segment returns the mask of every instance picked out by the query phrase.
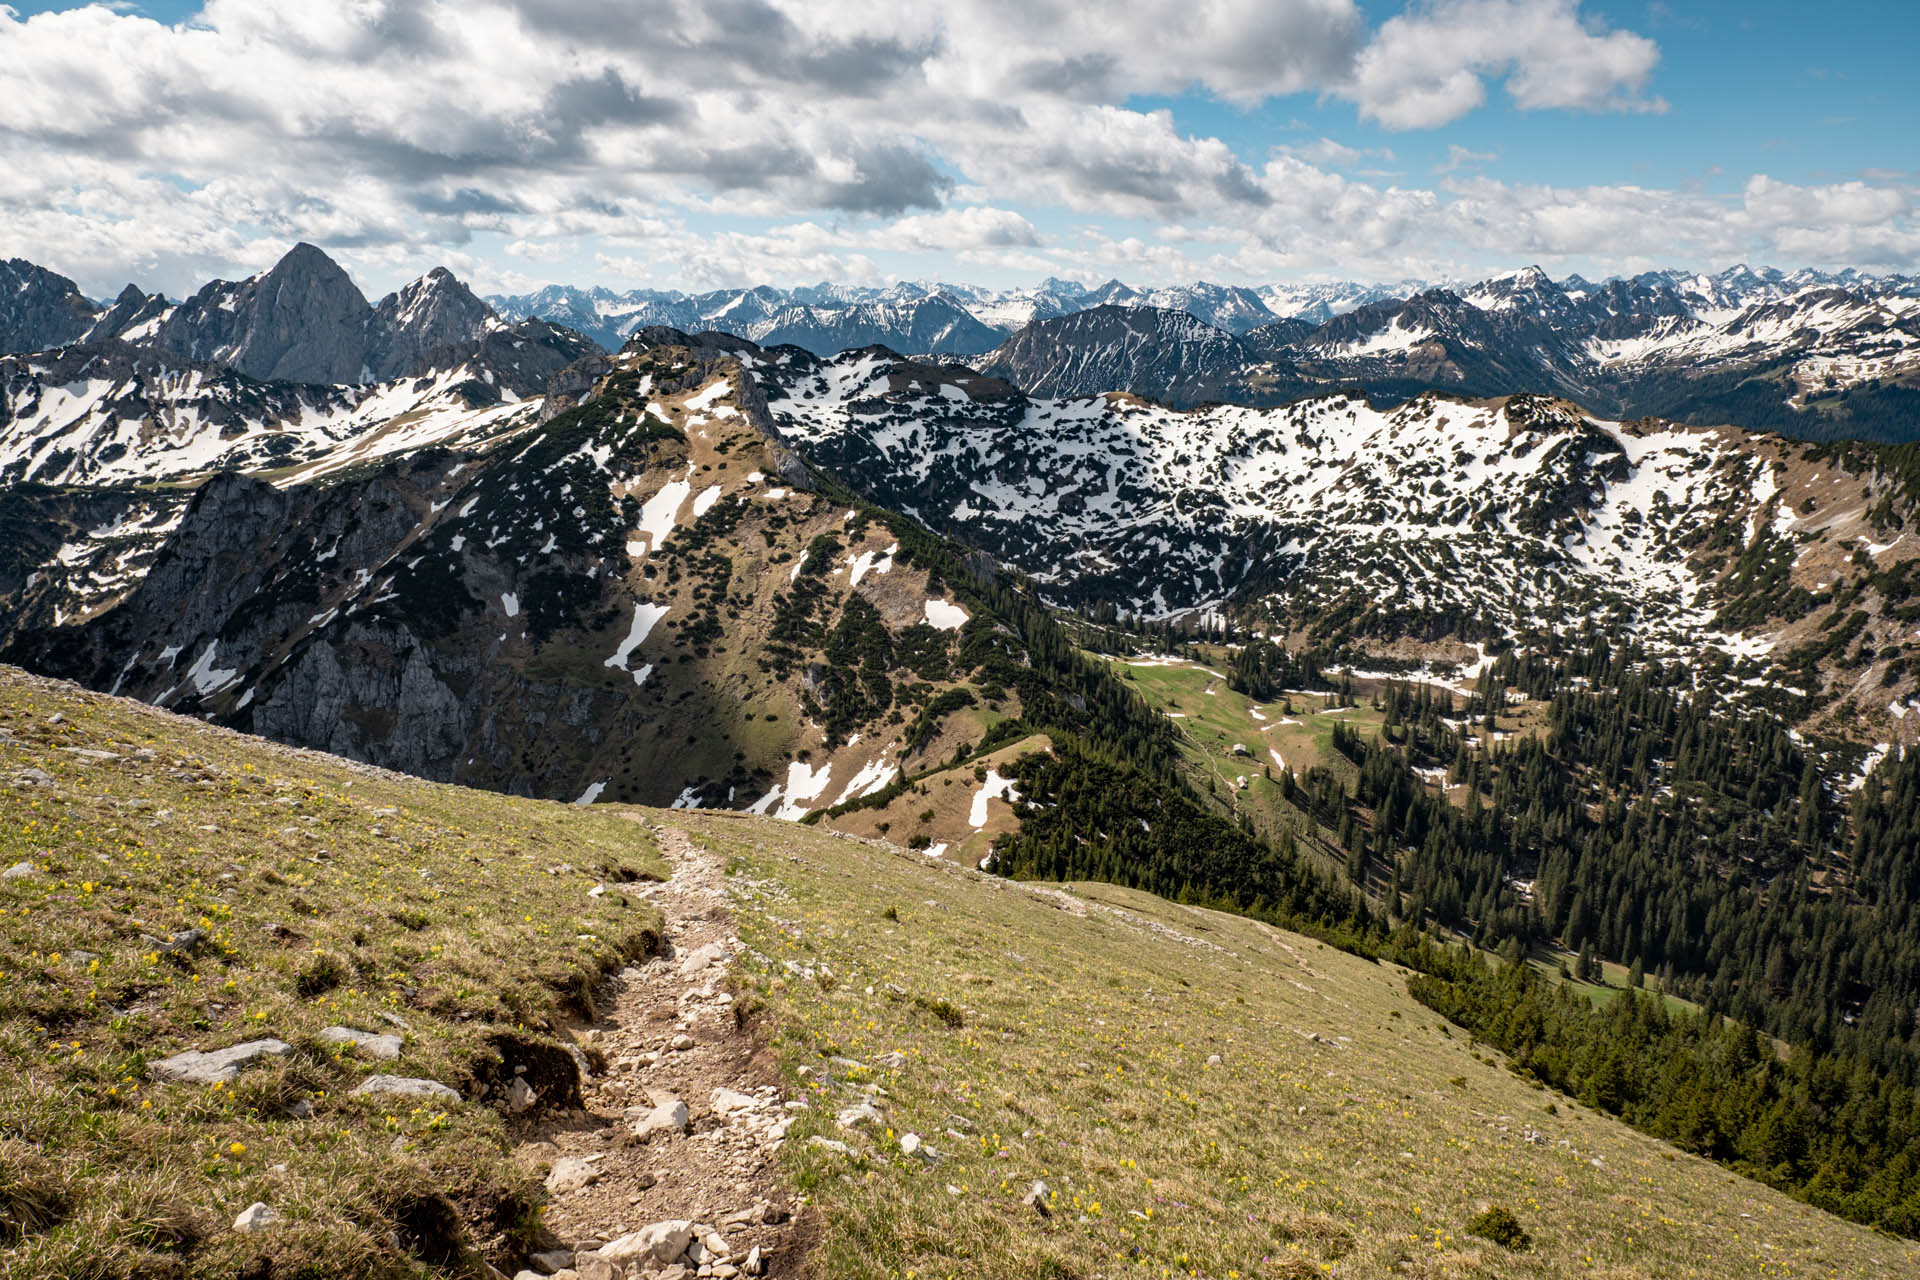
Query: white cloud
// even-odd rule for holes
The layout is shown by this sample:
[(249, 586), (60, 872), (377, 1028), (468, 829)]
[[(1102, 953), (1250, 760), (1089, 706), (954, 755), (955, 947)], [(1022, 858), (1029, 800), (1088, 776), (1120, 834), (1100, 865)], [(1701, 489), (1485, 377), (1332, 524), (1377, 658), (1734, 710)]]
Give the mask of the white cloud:
[(1499, 157), (1497, 152), (1476, 152), (1458, 144), (1449, 144), (1447, 159), (1435, 167), (1434, 172), (1442, 174), (1450, 173), (1466, 168), (1476, 168), (1496, 161)]
[(1358, 58), (1352, 81), (1339, 92), (1357, 103), (1362, 115), (1393, 129), (1432, 128), (1460, 117), (1483, 103), (1487, 77), (1502, 77), (1515, 104), (1524, 109), (1665, 110), (1662, 101), (1641, 96), (1660, 54), (1653, 41), (1628, 31), (1606, 31), (1581, 17), (1576, 0), (1437, 0), (1386, 21)]
[(1355, 166), (1390, 154), (1323, 137), (1250, 165), (1221, 139), (1191, 134), (1173, 111), (1138, 109), (1136, 99), (1196, 92), (1242, 105), (1316, 92), (1392, 129), (1435, 125), (1473, 109), (1496, 83), (1523, 109), (1647, 110), (1659, 50), (1642, 35), (1599, 27), (1573, 0), (1421, 0), (1371, 31), (1355, 0), (1149, 0), (1118, 7), (1054, 0), (952, 0), (938, 7), (841, 0), (211, 0), (192, 24), (172, 27), (100, 6), (22, 18), (0, 6), (0, 245), (110, 292), (129, 278), (178, 293), (210, 276), (259, 270), (295, 238), (323, 243), (377, 291), (442, 260), (491, 281), (587, 262), (625, 282), (684, 286), (876, 278), (886, 270), (1135, 273), (1145, 280), (1328, 272), (1405, 277), (1487, 257), (1871, 256), (1882, 264), (1915, 260), (1913, 196), (1888, 180), (1801, 187), (1758, 176), (1732, 198), (1623, 187), (1551, 188), (1465, 178), (1485, 157), (1453, 145), (1438, 189), (1404, 187)]

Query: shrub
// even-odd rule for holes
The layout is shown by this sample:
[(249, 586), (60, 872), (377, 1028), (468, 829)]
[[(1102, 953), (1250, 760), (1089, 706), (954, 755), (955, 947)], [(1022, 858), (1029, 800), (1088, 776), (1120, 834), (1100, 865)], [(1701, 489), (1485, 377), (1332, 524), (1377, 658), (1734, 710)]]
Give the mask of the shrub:
[(962, 1027), (965, 1022), (964, 1013), (944, 998), (933, 998), (916, 995), (913, 1002), (920, 1008), (936, 1017), (948, 1027), (956, 1029)]
[(329, 952), (318, 952), (295, 974), (295, 988), (300, 997), (310, 999), (335, 988), (346, 978), (346, 966), (339, 957)]
[(1483, 1210), (1466, 1224), (1465, 1231), (1469, 1234), (1481, 1237), (1509, 1250), (1524, 1251), (1531, 1246), (1531, 1238), (1515, 1216), (1505, 1207), (1495, 1205)]

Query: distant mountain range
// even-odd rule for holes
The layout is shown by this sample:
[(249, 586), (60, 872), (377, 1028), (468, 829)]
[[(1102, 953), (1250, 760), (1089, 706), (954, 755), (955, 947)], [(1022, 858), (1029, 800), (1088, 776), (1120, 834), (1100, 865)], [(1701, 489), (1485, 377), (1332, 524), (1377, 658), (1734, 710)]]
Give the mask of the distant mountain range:
[(1143, 291), (1113, 280), (1095, 289), (1056, 279), (1016, 291), (903, 283), (880, 289), (827, 284), (785, 291), (766, 287), (701, 294), (552, 287), (537, 294), (490, 299), (502, 317), (539, 316), (588, 334), (610, 349), (649, 325), (726, 332), (769, 347), (792, 343), (818, 355), (873, 346), (925, 356), (963, 359), (1036, 395), (1077, 395), (1124, 389), (1180, 407), (1218, 400), (1271, 406), (1329, 387), (1359, 386), (1383, 402), (1438, 388), (1481, 397), (1524, 391), (1567, 395), (1596, 411), (1625, 418), (1654, 414), (1692, 423), (1767, 427), (1814, 439), (1853, 435), (1898, 441), (1920, 433), (1920, 278), (1738, 266), (1712, 275), (1670, 270), (1594, 283), (1574, 275), (1556, 283), (1536, 266), (1466, 285), (1225, 286), (1205, 283)]
[(19, 259), (0, 264), (0, 478), (72, 479), (109, 474), (134, 423), (180, 442), (182, 464), (201, 468), (297, 436), (341, 438), (328, 424), (353, 419), (352, 434), (458, 392), (461, 405), (511, 402), (544, 392), (547, 378), (575, 359), (612, 350), (651, 328), (727, 333), (771, 350), (789, 344), (820, 356), (875, 347), (927, 359), (961, 361), (1037, 396), (1072, 396), (1124, 390), (1179, 408), (1218, 401), (1272, 407), (1327, 389), (1360, 388), (1377, 404), (1397, 403), (1430, 388), (1480, 398), (1527, 392), (1565, 396), (1611, 419), (1659, 416), (1691, 424), (1773, 429), (1808, 438), (1912, 439), (1920, 435), (1920, 278), (1737, 267), (1712, 275), (1667, 270), (1593, 283), (1575, 275), (1555, 282), (1536, 266), (1466, 285), (1193, 285), (1143, 290), (1113, 280), (1095, 288), (1053, 278), (1023, 290), (904, 282), (882, 289), (830, 284), (785, 290), (764, 286), (699, 294), (550, 287), (534, 294), (482, 299), (442, 267), (371, 304), (322, 250), (300, 244), (269, 271), (240, 282), (214, 281), (178, 303), (131, 285), (109, 304), (88, 300), (68, 278)]
[(883, 345), (903, 353), (974, 357), (992, 350), (1026, 325), (1104, 306), (1142, 307), (1184, 312), (1216, 328), (1238, 335), (1288, 318), (1318, 323), (1368, 303), (1405, 296), (1424, 286), (1409, 282), (1394, 286), (1348, 283), (1314, 286), (1274, 285), (1258, 288), (1202, 283), (1142, 290), (1113, 279), (1095, 288), (1052, 277), (1033, 287), (1001, 291), (956, 284), (897, 283), (882, 289), (825, 283), (783, 291), (769, 286), (688, 294), (676, 291), (587, 289), (555, 285), (530, 294), (487, 299), (506, 318), (542, 317), (585, 333), (612, 351), (638, 330), (651, 326), (730, 333), (769, 347), (789, 343), (822, 355), (869, 345)]

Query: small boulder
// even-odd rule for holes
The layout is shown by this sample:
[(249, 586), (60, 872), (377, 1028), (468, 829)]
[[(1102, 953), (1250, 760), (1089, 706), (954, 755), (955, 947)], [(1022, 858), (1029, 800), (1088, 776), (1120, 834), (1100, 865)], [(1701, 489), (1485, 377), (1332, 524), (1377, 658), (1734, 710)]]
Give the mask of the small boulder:
[(600, 1156), (585, 1157), (564, 1157), (553, 1162), (544, 1184), (549, 1193), (556, 1195), (565, 1195), (599, 1182), (600, 1174), (595, 1166)]
[(757, 1100), (749, 1095), (727, 1088), (714, 1089), (711, 1095), (711, 1103), (714, 1111), (721, 1115), (730, 1115), (736, 1112), (752, 1110), (758, 1106)]
[(180, 954), (193, 952), (207, 936), (205, 930), (196, 927), (174, 935), (165, 942), (144, 934), (140, 936), (144, 944), (159, 954)]
[(234, 1230), (244, 1233), (254, 1233), (270, 1229), (282, 1220), (282, 1215), (263, 1202), (254, 1202), (234, 1220)]
[(657, 1135), (669, 1136), (675, 1133), (683, 1133), (689, 1128), (690, 1114), (687, 1104), (677, 1099), (671, 1099), (658, 1104), (646, 1115), (635, 1122), (633, 1129), (634, 1137), (642, 1142), (650, 1141)]
[(809, 1144), (823, 1149), (835, 1154), (845, 1155), (850, 1153), (850, 1149), (846, 1143), (831, 1139), (818, 1135), (814, 1135), (809, 1138)]
[(869, 1099), (839, 1112), (835, 1121), (841, 1129), (855, 1129), (870, 1125), (879, 1125), (883, 1120), (883, 1116)]
[(911, 1156), (920, 1156), (923, 1151), (923, 1143), (918, 1134), (910, 1132), (903, 1135), (899, 1140), (899, 1148), (904, 1155)]
[(400, 1056), (403, 1045), (402, 1037), (392, 1034), (378, 1034), (342, 1026), (330, 1026), (319, 1032), (319, 1038), (324, 1042), (351, 1046), (355, 1051), (379, 1060), (394, 1060)]
[(878, 1067), (888, 1070), (901, 1070), (907, 1065), (907, 1059), (904, 1053), (897, 1051), (891, 1051), (876, 1057), (875, 1062)]
[(516, 1076), (506, 1088), (506, 1099), (509, 1109), (515, 1114), (524, 1113), (538, 1101), (539, 1093), (528, 1085), (523, 1077)]
[(534, 1272), (548, 1276), (572, 1269), (575, 1258), (573, 1250), (554, 1250), (531, 1254), (528, 1259), (529, 1265)]
[(760, 1245), (753, 1245), (741, 1266), (742, 1271), (749, 1276), (759, 1276), (763, 1274), (764, 1268)]
[(699, 972), (716, 963), (723, 961), (727, 956), (727, 949), (721, 944), (716, 942), (707, 944), (688, 954), (679, 964), (679, 973), (683, 976), (688, 976)]
[(281, 1056), (291, 1053), (291, 1046), (277, 1039), (265, 1038), (210, 1052), (187, 1051), (151, 1064), (148, 1069), (153, 1080), (208, 1084), (232, 1082), (246, 1066), (266, 1057)]
[(675, 1036), (669, 1046), (676, 1051), (685, 1051), (693, 1049), (697, 1043), (691, 1035), (682, 1033)]
[(356, 1094), (414, 1096), (455, 1103), (462, 1101), (458, 1091), (437, 1081), (382, 1074), (371, 1076), (352, 1091)]
[(686, 1252), (693, 1239), (693, 1223), (688, 1220), (670, 1220), (655, 1223), (618, 1238), (600, 1247), (595, 1253), (599, 1258), (625, 1267), (672, 1263)]
[(37, 870), (31, 862), (23, 860), (7, 868), (4, 872), (0, 872), (0, 880), (15, 881), (30, 878), (37, 874)]

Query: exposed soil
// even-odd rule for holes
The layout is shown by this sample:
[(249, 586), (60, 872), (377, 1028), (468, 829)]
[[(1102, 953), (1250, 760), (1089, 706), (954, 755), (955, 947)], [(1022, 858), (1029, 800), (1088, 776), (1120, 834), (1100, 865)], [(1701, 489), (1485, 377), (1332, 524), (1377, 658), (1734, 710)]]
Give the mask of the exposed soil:
[[(577, 1187), (552, 1174), (546, 1223), (553, 1235), (577, 1253), (580, 1276), (660, 1277), (753, 1274), (746, 1263), (757, 1246), (762, 1276), (802, 1275), (809, 1222), (798, 1220), (775, 1160), (790, 1116), (770, 1056), (756, 1036), (736, 1019), (726, 974), (740, 945), (733, 929), (722, 865), (677, 828), (654, 827), (661, 849), (675, 869), (670, 881), (638, 890), (663, 911), (666, 944), (660, 953), (613, 976), (597, 995), (598, 1018), (580, 1034), (595, 1070), (581, 1085), (586, 1109), (554, 1112), (526, 1124), (516, 1151), (523, 1161), (569, 1173), (568, 1159), (591, 1161), (591, 1182)], [(651, 1223), (690, 1219), (698, 1242), (718, 1234), (727, 1253), (675, 1263), (604, 1268), (590, 1251)], [(689, 1129), (662, 1129), (643, 1140), (635, 1135), (648, 1117), (677, 1100), (686, 1104)]]

